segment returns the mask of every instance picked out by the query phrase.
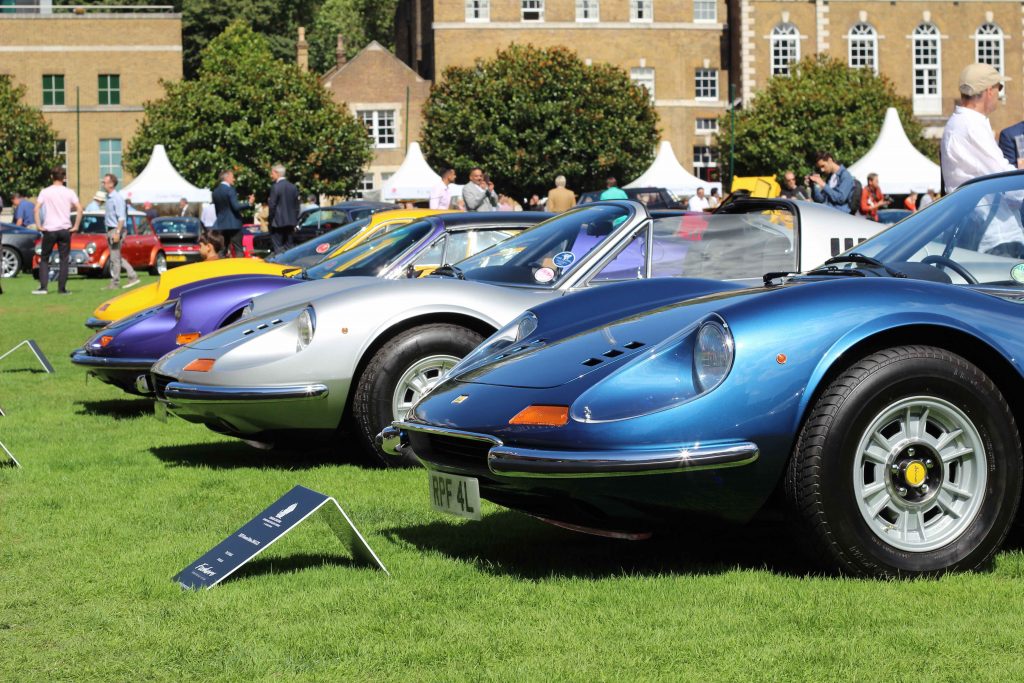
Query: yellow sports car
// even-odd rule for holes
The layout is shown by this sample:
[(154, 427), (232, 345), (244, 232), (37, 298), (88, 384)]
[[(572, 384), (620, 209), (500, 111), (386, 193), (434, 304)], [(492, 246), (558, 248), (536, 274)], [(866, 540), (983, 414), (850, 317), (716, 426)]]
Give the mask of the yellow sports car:
[(297, 274), (303, 269), (339, 254), (375, 236), (423, 217), (446, 212), (427, 209), (397, 209), (376, 213), (350, 223), (286, 251), (266, 261), (253, 258), (233, 258), (195, 263), (172, 269), (161, 275), (157, 282), (143, 286), (113, 298), (98, 306), (85, 324), (91, 328), (101, 328), (112, 322), (173, 298), (181, 288), (202, 281), (241, 275), (279, 275), (287, 277)]

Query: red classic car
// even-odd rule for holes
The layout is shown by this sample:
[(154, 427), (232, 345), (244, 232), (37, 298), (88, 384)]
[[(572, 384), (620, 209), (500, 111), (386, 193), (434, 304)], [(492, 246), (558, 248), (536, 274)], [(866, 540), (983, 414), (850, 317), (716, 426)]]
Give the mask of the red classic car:
[[(98, 212), (85, 212), (79, 231), (71, 235), (69, 275), (102, 276), (109, 275), (109, 252), (103, 214)], [(122, 258), (136, 269), (147, 269), (154, 274), (161, 274), (167, 270), (167, 259), (164, 247), (144, 214), (133, 210), (128, 216), (121, 249)], [(37, 279), (41, 252), (40, 241), (37, 239), (32, 267), (34, 275)], [(50, 258), (50, 270), (55, 273), (59, 263), (59, 254), (55, 246)]]

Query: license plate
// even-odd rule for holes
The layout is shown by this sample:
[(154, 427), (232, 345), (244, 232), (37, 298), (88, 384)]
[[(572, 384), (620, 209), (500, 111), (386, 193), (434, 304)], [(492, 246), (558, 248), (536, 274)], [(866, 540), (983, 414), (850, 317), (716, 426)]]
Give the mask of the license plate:
[(477, 479), (433, 471), (429, 471), (429, 491), (433, 509), (460, 517), (475, 520), (481, 519), (480, 504), (479, 484)]
[(165, 259), (169, 262), (182, 262), (186, 261), (186, 256), (182, 255), (168, 255)]
[(69, 266), (68, 269), (68, 274), (71, 275), (77, 275), (78, 273), (78, 267), (76, 266)]

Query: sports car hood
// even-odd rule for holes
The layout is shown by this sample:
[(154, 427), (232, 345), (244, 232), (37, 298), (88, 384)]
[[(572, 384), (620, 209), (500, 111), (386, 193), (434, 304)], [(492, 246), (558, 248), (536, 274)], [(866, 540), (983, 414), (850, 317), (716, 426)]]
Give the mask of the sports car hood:
[(702, 321), (711, 313), (727, 314), (728, 308), (738, 302), (769, 295), (780, 288), (756, 288), (728, 290), (655, 306), (641, 312), (561, 337), (557, 330), (545, 329), (549, 311), (540, 308), (536, 313), (542, 324), (535, 334), (542, 340), (551, 332), (552, 341), (515, 346), (492, 362), (457, 378), (461, 382), (539, 389), (560, 386), (595, 372), (608, 371), (650, 351), (663, 341)]

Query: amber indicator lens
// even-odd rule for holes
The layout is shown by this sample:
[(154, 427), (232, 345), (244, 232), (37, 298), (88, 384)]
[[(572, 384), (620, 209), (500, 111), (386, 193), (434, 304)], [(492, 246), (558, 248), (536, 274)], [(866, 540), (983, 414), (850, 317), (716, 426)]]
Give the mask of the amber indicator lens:
[(554, 426), (564, 426), (568, 421), (568, 406), (537, 405), (532, 405), (524, 409), (510, 420), (508, 424), (517, 425)]
[(203, 372), (207, 372), (211, 370), (216, 359), (200, 358), (192, 361), (184, 367), (184, 371)]
[(200, 337), (202, 333), (196, 332), (186, 333), (177, 335), (176, 340), (177, 345), (183, 345), (194, 341)]
[(100, 338), (100, 343), (101, 347), (105, 347), (115, 338), (110, 335), (105, 335)]

